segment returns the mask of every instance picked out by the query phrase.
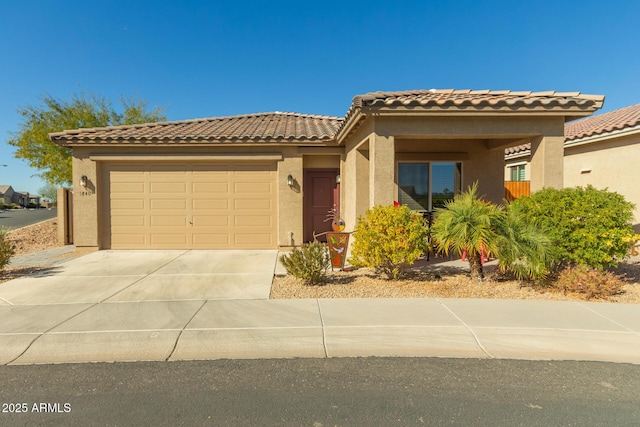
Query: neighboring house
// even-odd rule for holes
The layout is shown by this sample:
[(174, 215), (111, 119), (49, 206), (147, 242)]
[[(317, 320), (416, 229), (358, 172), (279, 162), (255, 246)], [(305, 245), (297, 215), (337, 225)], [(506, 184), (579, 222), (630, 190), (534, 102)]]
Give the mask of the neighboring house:
[(32, 206), (38, 208), (41, 206), (41, 196), (33, 194), (27, 193), (28, 197), (28, 206)]
[(22, 207), (27, 207), (29, 203), (29, 193), (27, 192), (23, 192), (17, 191), (13, 193), (13, 203), (14, 203)]
[[(564, 161), (564, 171), (563, 186), (567, 187), (592, 185), (600, 189), (606, 188), (621, 194), (629, 201), (636, 205), (634, 222), (636, 231), (640, 231), (640, 188), (634, 175), (640, 160), (640, 104), (631, 106), (570, 123), (565, 126)], [(506, 149), (506, 166), (505, 179), (513, 182), (523, 168), (524, 181), (529, 179), (531, 148), (528, 144)]]
[(40, 196), (31, 194), (27, 192), (14, 191), (11, 185), (0, 185), (0, 197), (3, 203), (6, 205), (13, 203), (22, 207), (27, 207), (30, 205), (40, 206)]
[(11, 204), (13, 201), (13, 197), (14, 191), (11, 185), (0, 185), (0, 197), (3, 204), (6, 205)]
[(328, 228), (327, 212), (335, 206), (347, 225), (346, 232), (354, 229), (357, 218), (374, 205), (389, 205), (396, 201), (428, 212), (478, 180), (479, 192), (497, 203), (504, 197), (504, 149), (529, 143), (535, 147), (531, 175), (531, 188), (563, 187), (562, 157), (564, 122), (591, 115), (602, 106), (604, 96), (577, 93), (449, 90), (420, 90), (399, 92), (377, 92), (355, 96), (344, 118), (279, 112), (150, 124), (64, 131), (48, 135), (52, 142), (73, 150), (74, 223), (75, 246), (120, 249), (276, 248), (296, 246)]

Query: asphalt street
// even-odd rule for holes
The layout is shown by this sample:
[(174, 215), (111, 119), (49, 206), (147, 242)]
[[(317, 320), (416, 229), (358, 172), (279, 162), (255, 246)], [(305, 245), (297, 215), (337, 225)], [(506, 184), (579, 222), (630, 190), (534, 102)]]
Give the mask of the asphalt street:
[(640, 425), (640, 366), (614, 363), (414, 358), (339, 358), (333, 359), (220, 360), (214, 361), (0, 366), (2, 411), (0, 415), (0, 425), (134, 425), (138, 426), (175, 425), (361, 426), (416, 425), (512, 426), (563, 426)]
[(0, 228), (4, 227), (12, 229), (15, 229), (23, 227), (56, 217), (57, 213), (56, 209), (10, 209), (6, 210), (0, 210)]

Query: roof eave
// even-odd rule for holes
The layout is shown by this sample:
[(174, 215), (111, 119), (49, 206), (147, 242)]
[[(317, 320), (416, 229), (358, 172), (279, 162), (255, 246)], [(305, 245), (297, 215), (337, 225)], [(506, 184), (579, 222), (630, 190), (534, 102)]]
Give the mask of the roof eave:
[(218, 146), (222, 145), (229, 146), (262, 146), (303, 145), (336, 146), (335, 138), (317, 139), (310, 138), (252, 139), (240, 139), (236, 138), (220, 139), (185, 138), (147, 139), (123, 139), (121, 138), (112, 140), (96, 139), (61, 138), (55, 140), (50, 138), (56, 144), (67, 148), (84, 147), (113, 146), (151, 146), (155, 147), (162, 146)]

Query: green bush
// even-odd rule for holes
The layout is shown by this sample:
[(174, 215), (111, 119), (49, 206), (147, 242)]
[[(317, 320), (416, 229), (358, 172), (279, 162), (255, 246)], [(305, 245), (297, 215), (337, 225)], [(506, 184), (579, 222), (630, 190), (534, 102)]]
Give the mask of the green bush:
[(348, 261), (355, 267), (374, 267), (376, 272), (385, 274), (388, 279), (396, 279), (402, 274), (407, 266), (411, 265), (426, 252), (428, 247), (427, 240), (428, 231), (424, 220), (421, 215), (411, 210), (406, 206), (376, 206), (366, 212), (365, 216), (359, 218), (353, 234), (355, 240), (352, 246), (351, 257)]
[(572, 293), (579, 294), (586, 299), (606, 299), (622, 292), (623, 283), (620, 277), (610, 272), (606, 272), (594, 269), (581, 265), (566, 268), (560, 272), (556, 281), (553, 286), (567, 293)]
[(326, 245), (317, 241), (310, 243), (304, 243), (300, 249), (294, 248), (290, 253), (281, 255), (280, 260), (287, 272), (307, 285), (323, 284), (325, 280), (328, 268), (330, 267), (330, 258)]
[(0, 228), (0, 274), (9, 262), (11, 258), (14, 254), (14, 249), (12, 243), (7, 239), (7, 235), (9, 230), (4, 228)]
[(513, 201), (511, 208), (525, 218), (529, 222), (537, 225), (547, 232), (551, 240), (553, 248), (551, 256), (558, 269), (568, 265), (577, 264), (585, 265), (602, 270), (609, 267), (616, 267), (619, 260), (628, 256), (629, 240), (634, 234), (631, 222), (633, 217), (633, 204), (626, 201), (620, 194), (588, 187), (564, 188), (560, 190), (548, 188)]

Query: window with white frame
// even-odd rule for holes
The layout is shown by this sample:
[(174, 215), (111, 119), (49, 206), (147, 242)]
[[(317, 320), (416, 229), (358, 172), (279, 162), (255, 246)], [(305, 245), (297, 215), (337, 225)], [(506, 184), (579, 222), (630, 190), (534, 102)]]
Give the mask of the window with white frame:
[(458, 162), (398, 162), (398, 203), (406, 205), (413, 210), (432, 211), (436, 208), (443, 207), (446, 202), (452, 199), (455, 194), (459, 194), (461, 190), (461, 174), (462, 164)]
[(525, 181), (525, 164), (520, 164), (522, 165), (516, 165), (509, 168), (510, 169), (510, 173), (511, 181)]

